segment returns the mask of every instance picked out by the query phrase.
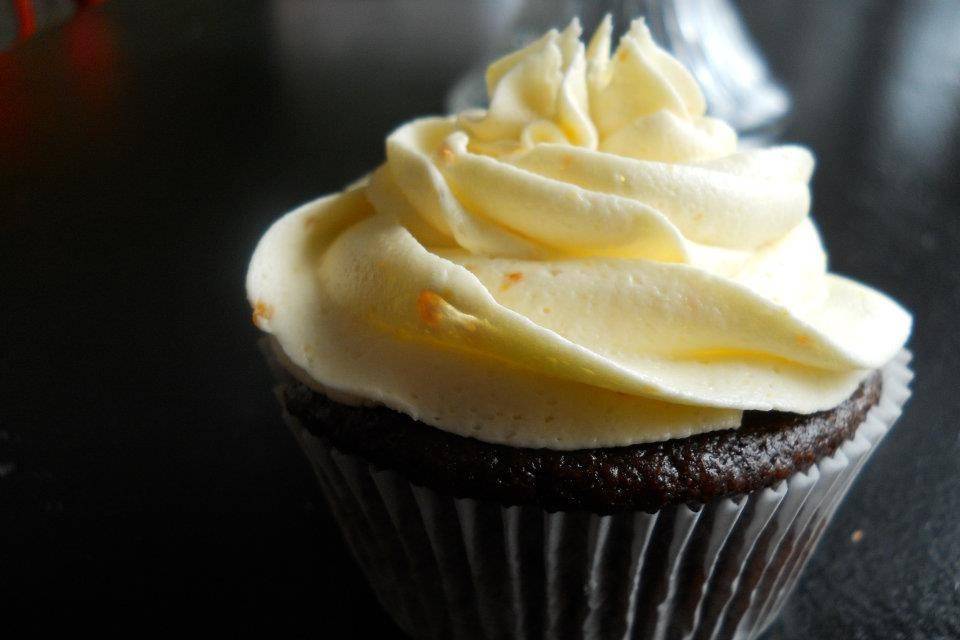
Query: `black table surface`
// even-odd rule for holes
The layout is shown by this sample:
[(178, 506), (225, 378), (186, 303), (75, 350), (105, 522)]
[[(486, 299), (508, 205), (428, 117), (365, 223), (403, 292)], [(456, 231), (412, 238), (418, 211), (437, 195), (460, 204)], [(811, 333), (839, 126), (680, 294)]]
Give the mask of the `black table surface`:
[[(0, 57), (0, 587), (0, 604), (54, 611), (72, 603), (167, 603), (166, 620), (195, 603), (222, 603), (242, 611), (268, 602), (285, 604), (284, 619), (308, 631), (340, 627), (390, 638), (397, 633), (378, 606), (345, 549), (305, 461), (282, 424), (242, 289), (245, 267), (256, 241), (272, 219), (302, 201), (340, 188), (380, 162), (384, 135), (407, 118), (442, 111), (445, 91), (460, 73), (483, 58), (511, 3), (230, 1), (141, 3), (117, 0), (91, 10)], [(836, 270), (884, 289), (914, 311), (915, 393), (901, 421), (858, 480), (769, 638), (960, 638), (960, 383), (960, 3), (947, 2), (774, 2), (747, 6), (748, 21), (796, 100), (785, 139), (807, 143), (818, 156), (813, 210)]]

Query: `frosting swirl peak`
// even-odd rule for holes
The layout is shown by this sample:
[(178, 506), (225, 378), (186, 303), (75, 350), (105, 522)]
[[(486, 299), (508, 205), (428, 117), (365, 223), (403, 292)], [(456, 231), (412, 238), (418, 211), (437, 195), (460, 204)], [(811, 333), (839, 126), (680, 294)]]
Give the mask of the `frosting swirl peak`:
[(744, 409), (810, 412), (835, 406), (853, 391), (869, 370), (880, 367), (902, 347), (910, 331), (911, 316), (884, 294), (826, 271), (826, 255), (809, 215), (812, 154), (799, 146), (740, 149), (733, 129), (705, 114), (704, 98), (690, 73), (654, 43), (642, 20), (634, 22), (611, 56), (611, 24), (607, 18), (585, 47), (577, 22), (493, 63), (487, 73), (490, 108), (409, 122), (386, 138), (386, 163), (345, 192), (304, 205), (277, 222), (260, 242), (248, 272), (248, 292), (261, 328), (273, 334), (289, 359), (317, 386), (387, 405), (440, 428), (494, 442), (560, 448), (621, 445), (737, 426)]

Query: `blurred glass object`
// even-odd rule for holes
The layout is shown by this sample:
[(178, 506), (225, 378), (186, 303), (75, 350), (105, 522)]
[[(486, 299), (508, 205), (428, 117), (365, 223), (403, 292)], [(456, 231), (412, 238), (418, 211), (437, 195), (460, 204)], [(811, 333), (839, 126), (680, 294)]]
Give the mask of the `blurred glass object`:
[[(710, 114), (729, 122), (746, 142), (761, 142), (779, 136), (791, 107), (790, 95), (780, 82), (773, 77), (763, 56), (747, 30), (735, 6), (728, 0), (528, 0), (504, 3), (503, 9), (514, 15), (507, 30), (491, 50), (490, 60), (528, 43), (550, 28), (562, 28), (572, 17), (579, 17), (588, 36), (606, 13), (612, 14), (617, 32), (623, 32), (633, 18), (644, 17), (656, 41), (684, 64), (693, 73), (703, 89)], [(483, 66), (466, 73), (450, 90), (447, 100), (448, 111), (453, 112), (486, 104)]]
[(891, 72), (886, 76), (880, 99), (877, 128), (889, 134), (875, 137), (874, 146), (879, 159), (902, 174), (906, 171), (902, 165), (914, 170), (933, 170), (950, 164), (943, 162), (944, 157), (956, 151), (956, 132), (960, 126), (960, 13), (960, 4), (953, 0), (921, 2), (905, 11), (890, 39)]

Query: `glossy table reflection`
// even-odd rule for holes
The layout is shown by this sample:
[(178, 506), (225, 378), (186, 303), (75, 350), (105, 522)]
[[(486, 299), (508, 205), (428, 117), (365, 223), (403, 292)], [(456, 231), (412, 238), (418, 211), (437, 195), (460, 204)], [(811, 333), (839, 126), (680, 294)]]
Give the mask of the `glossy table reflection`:
[[(3, 603), (54, 611), (69, 603), (221, 603), (240, 609), (282, 602), (284, 619), (309, 631), (340, 627), (390, 638), (397, 632), (376, 605), (340, 540), (304, 460), (281, 422), (243, 294), (243, 274), (255, 241), (273, 218), (297, 203), (343, 186), (374, 166), (382, 156), (382, 137), (403, 119), (440, 110), (449, 83), (480, 58), (516, 3), (242, 2), (136, 2), (115, 0), (0, 57), (0, 298), (4, 303), (0, 350), (0, 591)], [(960, 38), (960, 6), (954, 2), (802, 3), (780, 1), (746, 6), (746, 17), (797, 101), (787, 139), (808, 143), (819, 156), (813, 207), (836, 270), (865, 280), (897, 297), (915, 312), (915, 395), (904, 417), (859, 479), (770, 638), (960, 638), (960, 350)]]

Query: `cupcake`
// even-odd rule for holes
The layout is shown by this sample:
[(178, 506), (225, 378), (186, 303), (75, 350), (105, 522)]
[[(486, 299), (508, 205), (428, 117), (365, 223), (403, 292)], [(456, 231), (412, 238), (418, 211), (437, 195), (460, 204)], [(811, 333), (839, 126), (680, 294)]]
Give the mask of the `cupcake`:
[(803, 147), (742, 148), (729, 125), (705, 115), (704, 99), (690, 72), (654, 43), (642, 20), (634, 22), (612, 53), (609, 17), (584, 46), (577, 21), (492, 64), (487, 71), (488, 109), (410, 121), (386, 137), (386, 162), (343, 192), (308, 203), (279, 219), (261, 239), (248, 269), (247, 293), (280, 379), (278, 393), (290, 426), (311, 462), (345, 538), (386, 610), (410, 636), (422, 638), (751, 638), (775, 617), (841, 499), (909, 397), (907, 341), (912, 317), (890, 298), (864, 285), (828, 272), (824, 248), (809, 214), (813, 156)]

